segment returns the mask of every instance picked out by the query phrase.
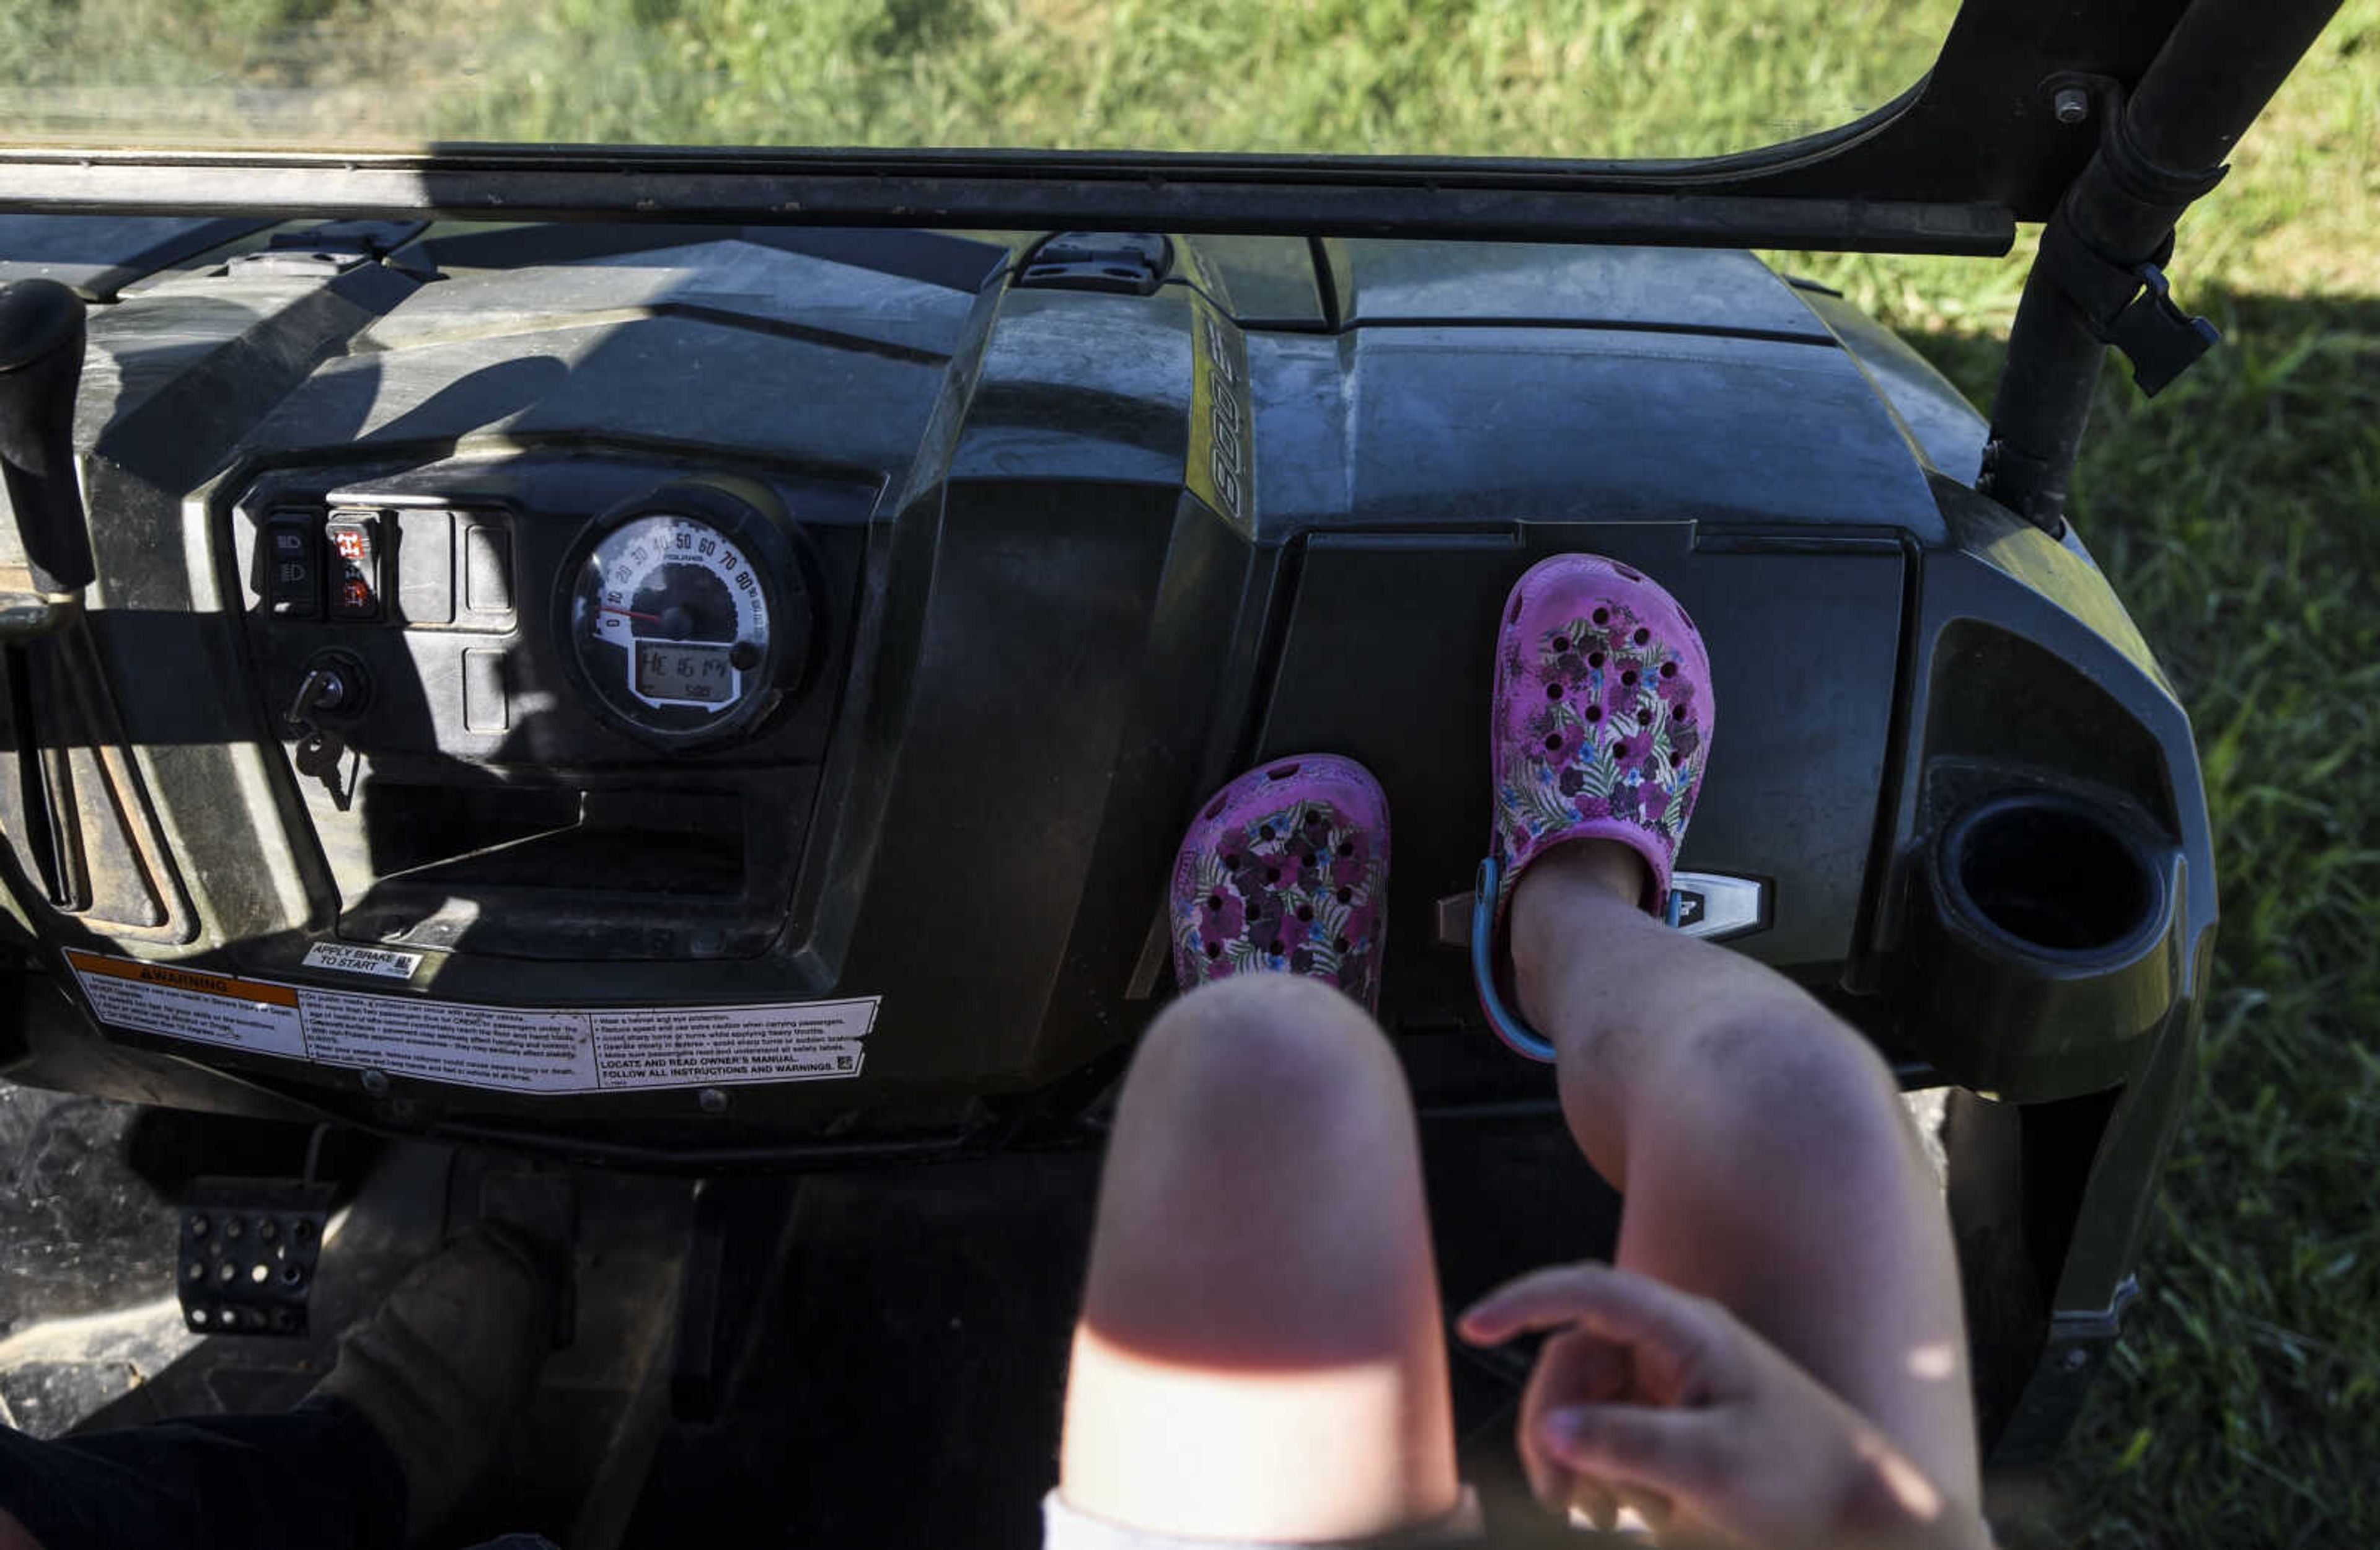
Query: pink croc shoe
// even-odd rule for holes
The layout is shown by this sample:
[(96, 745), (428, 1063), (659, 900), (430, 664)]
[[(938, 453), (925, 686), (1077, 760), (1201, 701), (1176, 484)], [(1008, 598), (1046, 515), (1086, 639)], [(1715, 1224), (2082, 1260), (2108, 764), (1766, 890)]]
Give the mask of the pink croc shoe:
[(1645, 862), (1650, 885), (1644, 906), (1665, 918), (1673, 918), (1670, 886), (1675, 856), (1698, 794), (1714, 720), (1708, 661), (1701, 637), (1681, 606), (1661, 587), (1629, 566), (1595, 555), (1551, 556), (1532, 567), (1512, 588), (1500, 634), (1490, 728), (1495, 817), (1490, 849), (1479, 870), (1472, 933), (1473, 975), (1490, 1025), (1509, 1047), (1534, 1059), (1551, 1061), (1554, 1047), (1505, 1006), (1497, 989), (1500, 934), (1512, 890), (1526, 866), (1556, 845), (1582, 839), (1608, 839), (1631, 846)]
[(1184, 991), (1230, 975), (1273, 971), (1307, 975), (1334, 984), (1369, 1011), (1377, 1011), (1385, 935), (1390, 830), (1386, 798), (1377, 780), (1358, 763), (1338, 756), (1308, 755), (1272, 760), (1226, 784), (1193, 822), (1177, 854), (1172, 891), (1174, 959), (1178, 983)]

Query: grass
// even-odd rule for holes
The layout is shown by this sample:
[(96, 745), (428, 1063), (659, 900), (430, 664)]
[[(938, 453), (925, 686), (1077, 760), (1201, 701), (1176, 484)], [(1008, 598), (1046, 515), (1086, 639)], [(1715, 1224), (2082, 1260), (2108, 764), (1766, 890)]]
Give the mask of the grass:
[[(2137, 1307), (2113, 1370), (2097, 1384), (2029, 1544), (2120, 1547), (2380, 1544), (2380, 0), (2352, 0), (2240, 152), (2231, 181), (2186, 222), (2174, 271), (2179, 294), (2223, 327), (2228, 345), (2152, 404), (2109, 369), (2078, 476), (2074, 517), (2174, 676), (2200, 733), (2225, 909), (2197, 1091), (2166, 1179)], [(1148, 0), (522, 0), (500, 9), (471, 0), (0, 0), (0, 116), (103, 134), (129, 112), (199, 132), (356, 136), (1639, 154), (1699, 152), (1801, 133), (1885, 100), (1923, 71), (1948, 19), (1948, 2), (1764, 0), (1440, 0), (1403, 8), (1377, 0), (1224, 0), (1196, 7)], [(1849, 292), (1986, 403), (2031, 241), (2005, 262), (1772, 254)]]

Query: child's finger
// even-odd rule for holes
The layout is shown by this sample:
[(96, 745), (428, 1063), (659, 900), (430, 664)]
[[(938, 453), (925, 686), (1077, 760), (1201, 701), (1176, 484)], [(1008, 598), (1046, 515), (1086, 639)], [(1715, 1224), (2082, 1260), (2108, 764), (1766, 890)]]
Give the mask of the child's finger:
[(1656, 1280), (1607, 1265), (1590, 1263), (1538, 1270), (1504, 1285), (1464, 1311), (1457, 1325), (1465, 1340), (1492, 1346), (1520, 1335), (1579, 1323), (1611, 1338), (1656, 1345), (1674, 1352), (1700, 1351), (1710, 1341), (1700, 1302)]
[(1662, 1409), (1625, 1404), (1576, 1406), (1550, 1411), (1540, 1421), (1537, 1440), (1552, 1461), (1621, 1488), (1632, 1487), (1658, 1492), (1672, 1499), (1706, 1500), (1723, 1496), (1735, 1474), (1737, 1462), (1729, 1415), (1723, 1411)]

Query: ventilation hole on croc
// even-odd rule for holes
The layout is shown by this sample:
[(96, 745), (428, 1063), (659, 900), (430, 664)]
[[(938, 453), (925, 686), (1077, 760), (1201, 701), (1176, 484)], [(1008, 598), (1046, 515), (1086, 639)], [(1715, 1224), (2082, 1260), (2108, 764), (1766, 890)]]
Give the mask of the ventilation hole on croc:
[(1557, 655), (1568, 652), (1571, 648), (1571, 642), (1568, 636), (1557, 636), (1552, 640), (1551, 645), (1552, 649)]
[(1293, 763), (1270, 769), (1267, 772), (1269, 780), (1277, 781), (1288, 779), (1297, 774), (1302, 766)]
[(1354, 897), (1354, 890), (1350, 887), (1342, 887), (1337, 890), (1337, 900), (1342, 903), (1352, 903)]
[(1268, 867), (1265, 876), (1268, 884), (1277, 884), (1280, 880), (1281, 873), (1278, 867)]
[(1659, 671), (1662, 677), (1673, 677), (1677, 671), (1677, 664), (1675, 660), (1670, 660), (1662, 663)]
[(1329, 826), (1329, 820), (1320, 811), (1312, 811), (1305, 818), (1304, 827), (1308, 830), (1326, 829)]
[(1544, 745), (1549, 751), (1557, 751), (1561, 747), (1562, 740), (1559, 734), (1548, 734), (1544, 741)]
[(1639, 673), (1633, 669), (1622, 672), (1622, 685), (1633, 687), (1639, 682)]
[(1670, 708), (1670, 712), (1672, 719), (1682, 721), (1686, 718), (1687, 708), (1683, 704), (1673, 704)]
[(1301, 904), (1296, 911), (1297, 918), (1302, 922), (1311, 922), (1314, 917), (1315, 912), (1311, 904)]
[(1279, 958), (1284, 955), (1285, 948), (1282, 943), (1276, 941), (1268, 946), (1267, 951), (1269, 957)]
[(1205, 949), (1205, 954), (1210, 961), (1220, 958), (1223, 951), (1221, 942), (1210, 939), (1206, 942)]
[(1352, 856), (1355, 849), (1354, 842), (1350, 839), (1342, 842), (1337, 848), (1337, 854), (1342, 857)]
[(1546, 697), (1551, 700), (1560, 700), (1564, 693), (1564, 686), (1560, 682), (1549, 682), (1546, 686)]
[(1276, 837), (1274, 826), (1269, 823), (1260, 827), (1259, 833), (1260, 838), (1269, 840)]
[(1585, 713), (1585, 719), (1591, 722), (1599, 721), (1603, 713), (1600, 706), (1589, 705)]
[(1615, 743), (1613, 749), (1614, 759), (1623, 759), (1629, 757), (1630, 750), (1629, 745), (1625, 741)]
[(1333, 938), (1333, 951), (1340, 953), (1344, 953), (1350, 950), (1351, 944), (1349, 938), (1343, 936), (1340, 936)]
[(1209, 894), (1207, 902), (1209, 909), (1220, 912), (1223, 905), (1223, 900), (1220, 893)]
[(1224, 801), (1223, 796), (1218, 795), (1202, 816), (1203, 820), (1210, 821), (1218, 817), (1223, 810)]
[(1633, 634), (1632, 637), (1633, 644), (1642, 647), (1649, 641), (1649, 629), (1640, 626)]
[(1591, 668), (1600, 669), (1605, 663), (1605, 654), (1599, 650), (1589, 654), (1587, 660)]
[(1226, 854), (1223, 858), (1223, 863), (1227, 870), (1237, 870), (1243, 862), (1240, 854), (1234, 853)]
[(1250, 903), (1245, 910), (1245, 918), (1251, 925), (1261, 921), (1263, 917), (1263, 911), (1260, 905)]
[(1598, 625), (1608, 624), (1609, 617), (1609, 611), (1605, 608), (1597, 608), (1592, 614), (1592, 621)]

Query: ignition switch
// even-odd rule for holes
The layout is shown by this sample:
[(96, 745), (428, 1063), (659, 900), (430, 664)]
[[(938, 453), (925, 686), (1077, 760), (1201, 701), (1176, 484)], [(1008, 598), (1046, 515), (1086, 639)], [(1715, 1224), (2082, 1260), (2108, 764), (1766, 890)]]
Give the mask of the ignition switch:
[(292, 759), (300, 775), (322, 781), (338, 810), (346, 811), (353, 791), (343, 770), (349, 749), (341, 735), (321, 724), (321, 721), (350, 721), (368, 703), (369, 684), (360, 661), (347, 652), (328, 649), (311, 658), (285, 719), (297, 742)]
[(294, 701), (285, 715), (289, 726), (302, 735), (312, 729), (317, 719), (350, 721), (362, 710), (369, 698), (369, 681), (359, 660), (346, 651), (329, 650), (319, 652), (310, 659)]

